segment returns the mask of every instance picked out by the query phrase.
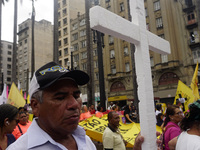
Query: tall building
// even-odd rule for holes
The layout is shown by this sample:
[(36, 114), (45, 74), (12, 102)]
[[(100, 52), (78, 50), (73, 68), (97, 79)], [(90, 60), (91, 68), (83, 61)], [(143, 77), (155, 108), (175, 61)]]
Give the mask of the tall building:
[(85, 11), (85, 1), (83, 0), (58, 0), (58, 17), (59, 43), (59, 63), (64, 66), (66, 67), (67, 65), (67, 61), (71, 62), (71, 51), (73, 51), (74, 50), (71, 44), (71, 32), (72, 28), (77, 28), (77, 24), (75, 24), (72, 26), (70, 25), (71, 19), (74, 19), (78, 17), (76, 16), (83, 14)]
[(1, 49), (2, 51), (0, 53), (0, 57), (1, 63), (0, 61), (1, 76), (0, 74), (1, 78), (0, 89), (0, 94), (2, 91), (2, 85), (3, 87), (2, 83), (6, 83), (9, 87), (11, 86), (12, 64), (12, 55), (13, 47), (13, 43), (6, 41), (1, 41)]
[[(31, 58), (32, 54), (32, 20), (28, 19), (20, 24), (19, 23), (18, 42), (18, 57), (17, 55), (18, 63), (18, 79), (20, 82), (21, 87), (23, 91), (27, 91), (27, 87), (29, 87), (29, 83), (31, 76), (31, 66), (32, 62)], [(40, 20), (42, 21), (35, 21), (34, 32), (34, 36), (35, 64), (35, 70), (36, 70), (43, 65), (53, 60), (53, 26), (50, 22), (45, 20)]]

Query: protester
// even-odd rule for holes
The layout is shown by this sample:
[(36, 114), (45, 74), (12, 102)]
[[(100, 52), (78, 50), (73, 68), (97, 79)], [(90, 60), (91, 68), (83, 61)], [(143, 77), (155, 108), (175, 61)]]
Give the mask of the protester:
[(89, 110), (91, 114), (95, 114), (96, 111), (93, 104), (91, 105)]
[(112, 103), (114, 102), (110, 102), (110, 105), (107, 110), (110, 110), (111, 112), (112, 108), (113, 107), (116, 105)]
[(99, 118), (103, 117), (103, 112), (102, 114), (103, 110), (103, 108), (100, 104), (97, 106), (97, 110), (95, 116)]
[(20, 137), (17, 141), (8, 147), (8, 150), (36, 149), (46, 150), (53, 149), (61, 150), (64, 149), (81, 149), (94, 150), (96, 149), (89, 137), (85, 135), (85, 131), (82, 127), (78, 126), (80, 113), (80, 104), (77, 100), (80, 95), (80, 91), (78, 85), (82, 85), (87, 84), (89, 80), (89, 76), (85, 72), (78, 70), (74, 70), (70, 71), (59, 65), (53, 62), (50, 62), (39, 69), (35, 72), (30, 84), (29, 93), (31, 101), (31, 106), (34, 114), (37, 118), (33, 119), (33, 121), (30, 127), (25, 134)]
[(155, 111), (156, 115), (156, 116), (160, 113), (162, 113), (162, 105), (161, 104), (157, 104), (156, 107), (156, 113)]
[(26, 112), (22, 111), (20, 111), (19, 114), (19, 122), (12, 133), (14, 136), (16, 140), (22, 135), (27, 132), (27, 130), (31, 124), (30, 121), (28, 124), (27, 116)]
[(11, 134), (16, 126), (19, 120), (18, 119), (18, 109), (15, 107), (9, 104), (4, 104), (0, 105), (0, 150), (5, 150), (9, 145), (15, 141), (15, 137)]
[(169, 144), (171, 149), (182, 150), (200, 150), (200, 100), (197, 100), (197, 101), (190, 105), (189, 107), (189, 111), (180, 123), (180, 126), (183, 132), (177, 137), (170, 141)]
[(130, 105), (127, 105), (125, 108), (124, 115), (126, 121), (126, 125), (127, 124), (133, 123), (132, 118), (131, 109)]
[(183, 118), (181, 110), (180, 111), (179, 106), (175, 105), (172, 105), (168, 107), (166, 111), (166, 117), (164, 123), (165, 130), (164, 133), (164, 140), (165, 150), (169, 150), (168, 142), (172, 139), (177, 136), (181, 133), (181, 130), (179, 126), (178, 125), (178, 124), (182, 119)]
[(112, 111), (108, 113), (108, 126), (105, 130), (103, 134), (103, 144), (104, 150), (126, 150), (126, 146), (125, 148), (126, 143), (123, 139), (122, 135), (120, 133), (119, 128), (118, 130), (120, 119), (119, 115), (114, 111)]
[(159, 126), (161, 126), (163, 123), (163, 117), (164, 117), (162, 113), (159, 113), (156, 117), (157, 121), (156, 125)]
[(92, 117), (92, 116), (86, 105), (83, 105), (81, 110), (82, 110), (80, 117), (80, 121), (86, 120), (87, 119), (91, 117)]

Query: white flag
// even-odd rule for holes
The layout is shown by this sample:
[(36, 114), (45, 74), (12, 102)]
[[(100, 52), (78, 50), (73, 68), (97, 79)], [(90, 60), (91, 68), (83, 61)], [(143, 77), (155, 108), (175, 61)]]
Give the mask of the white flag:
[(5, 83), (4, 84), (4, 88), (1, 96), (0, 97), (0, 105), (3, 104), (7, 103), (7, 96), (6, 89), (7, 87)]

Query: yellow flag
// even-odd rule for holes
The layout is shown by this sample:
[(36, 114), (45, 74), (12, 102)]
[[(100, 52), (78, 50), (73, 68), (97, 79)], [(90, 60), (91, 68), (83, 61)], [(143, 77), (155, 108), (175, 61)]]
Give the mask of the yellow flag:
[(192, 80), (191, 85), (190, 85), (192, 89), (193, 93), (195, 97), (195, 100), (199, 99), (199, 95), (198, 84), (198, 61), (197, 63), (194, 74)]
[(28, 93), (27, 100), (27, 104), (30, 104), (30, 101), (29, 99), (30, 97)]
[(176, 104), (176, 100), (180, 98), (184, 98), (185, 100), (184, 106), (185, 110), (184, 112), (188, 110), (188, 106), (195, 101), (195, 96), (194, 98), (193, 92), (189, 87), (179, 80), (176, 94), (174, 102), (174, 104)]
[(9, 94), (8, 99), (8, 103), (17, 107), (17, 108), (22, 107), (24, 107), (25, 103), (25, 101), (23, 97), (20, 93), (14, 82), (13, 81)]

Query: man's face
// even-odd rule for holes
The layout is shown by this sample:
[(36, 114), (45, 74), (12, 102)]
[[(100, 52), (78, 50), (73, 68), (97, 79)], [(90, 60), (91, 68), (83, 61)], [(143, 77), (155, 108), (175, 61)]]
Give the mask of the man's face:
[(43, 91), (43, 102), (39, 104), (38, 111), (37, 109), (38, 119), (38, 123), (41, 128), (51, 135), (52, 134), (56, 135), (61, 135), (65, 136), (68, 133), (70, 133), (74, 131), (77, 127), (79, 121), (80, 111), (80, 105), (78, 101), (76, 100), (79, 98), (80, 94), (80, 90), (79, 90), (77, 85), (73, 80), (69, 79), (64, 79), (58, 81)]
[(25, 111), (23, 114), (22, 111), (19, 115), (19, 123), (23, 125), (25, 125), (27, 122), (27, 117)]
[(119, 126), (120, 118), (119, 116), (115, 111), (112, 115), (112, 117), (109, 122), (109, 124), (110, 124), (115, 127), (115, 128)]

